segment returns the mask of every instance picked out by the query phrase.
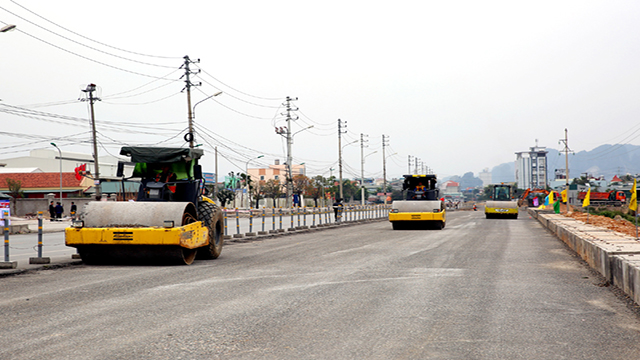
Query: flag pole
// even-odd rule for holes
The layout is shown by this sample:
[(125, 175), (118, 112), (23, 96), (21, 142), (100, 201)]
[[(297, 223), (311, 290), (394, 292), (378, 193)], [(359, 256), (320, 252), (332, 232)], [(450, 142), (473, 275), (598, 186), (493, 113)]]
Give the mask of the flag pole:
[(586, 222), (588, 225), (589, 221), (589, 216), (590, 210), (589, 212), (590, 205), (587, 205), (587, 222)]

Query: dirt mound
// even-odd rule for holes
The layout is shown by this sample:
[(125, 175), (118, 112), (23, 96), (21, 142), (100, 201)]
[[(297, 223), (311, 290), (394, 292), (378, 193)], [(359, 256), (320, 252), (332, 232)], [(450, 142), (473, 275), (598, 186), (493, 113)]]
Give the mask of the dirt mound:
[(624, 219), (615, 220), (608, 217), (590, 214), (588, 217), (588, 223), (587, 220), (587, 214), (579, 212), (571, 212), (567, 215), (564, 211), (561, 215), (567, 216), (575, 219), (584, 223), (599, 227), (608, 229), (622, 233), (632, 237), (636, 237), (636, 229), (635, 224)]

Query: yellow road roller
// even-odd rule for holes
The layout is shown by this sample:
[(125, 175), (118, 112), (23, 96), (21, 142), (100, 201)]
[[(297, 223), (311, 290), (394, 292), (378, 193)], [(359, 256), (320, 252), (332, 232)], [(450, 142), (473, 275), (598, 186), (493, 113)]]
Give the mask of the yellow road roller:
[[(132, 176), (126, 179), (140, 179), (140, 187), (135, 201), (93, 201), (84, 206), (78, 220), (73, 221), (71, 226), (65, 230), (65, 245), (76, 248), (83, 261), (88, 264), (131, 262), (136, 263), (179, 264), (189, 265), (196, 259), (214, 259), (220, 256), (223, 244), (223, 217), (220, 208), (210, 199), (203, 195), (205, 191), (201, 168), (198, 161), (203, 154), (203, 150), (190, 148), (138, 147), (123, 147), (119, 154), (130, 157), (135, 165)], [(124, 180), (124, 161), (118, 164), (118, 176)]]
[(389, 216), (389, 220), (394, 230), (399, 230), (420, 227), (428, 227), (440, 230), (445, 227), (446, 221), (446, 214), (444, 202), (439, 197), (439, 191), (436, 185), (437, 180), (436, 175), (430, 174), (425, 175), (404, 175), (403, 190), (403, 194), (404, 200), (399, 200), (393, 201)]
[(494, 218), (510, 218), (517, 219), (519, 210), (518, 203), (514, 200), (515, 186), (508, 184), (500, 183), (502, 184), (495, 184), (489, 185), (491, 193), (489, 194), (490, 200), (485, 203), (485, 215), (487, 219)]

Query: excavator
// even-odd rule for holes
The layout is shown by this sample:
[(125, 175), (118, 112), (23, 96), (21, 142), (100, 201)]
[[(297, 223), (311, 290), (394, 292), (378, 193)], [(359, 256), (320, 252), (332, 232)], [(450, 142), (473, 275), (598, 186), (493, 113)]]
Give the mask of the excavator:
[(533, 200), (527, 198), (531, 194), (541, 194), (545, 197), (549, 195), (549, 191), (545, 189), (533, 189), (527, 188), (523, 194), (519, 197), (518, 204), (520, 206), (534, 206), (533, 204)]

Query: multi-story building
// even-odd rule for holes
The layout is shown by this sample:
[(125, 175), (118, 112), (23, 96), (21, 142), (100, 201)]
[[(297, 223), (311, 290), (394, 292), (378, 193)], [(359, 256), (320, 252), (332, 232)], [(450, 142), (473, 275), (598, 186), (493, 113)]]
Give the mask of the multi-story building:
[[(253, 181), (267, 181), (273, 179), (277, 180), (284, 184), (286, 183), (287, 173), (288, 168), (286, 164), (280, 164), (280, 160), (276, 159), (273, 165), (269, 165), (268, 168), (251, 168), (247, 169), (248, 174)], [(306, 168), (304, 164), (297, 165), (293, 164), (291, 168), (292, 176), (294, 177), (297, 175), (306, 175)]]
[(479, 179), (483, 182), (482, 186), (485, 187), (492, 183), (492, 175), (490, 170), (488, 169), (490, 168), (485, 168), (484, 170), (479, 173)]
[(516, 152), (515, 177), (518, 188), (523, 189), (532, 188), (546, 188), (548, 184), (548, 176), (546, 156), (548, 152), (545, 147), (534, 146), (529, 149), (531, 150), (524, 152)]

